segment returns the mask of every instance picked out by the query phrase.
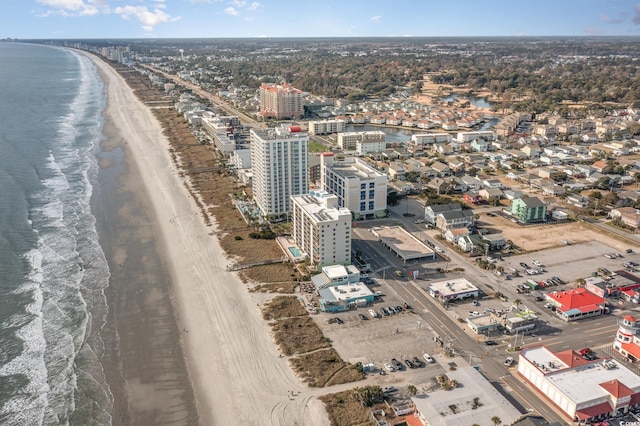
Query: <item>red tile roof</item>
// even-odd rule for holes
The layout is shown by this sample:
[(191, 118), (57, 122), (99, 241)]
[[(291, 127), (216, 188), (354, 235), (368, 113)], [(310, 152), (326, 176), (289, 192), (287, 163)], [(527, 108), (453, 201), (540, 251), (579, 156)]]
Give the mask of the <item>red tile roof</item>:
[(633, 356), (637, 359), (640, 359), (640, 347), (636, 344), (632, 342), (630, 343), (622, 343), (621, 346), (624, 350)]
[(600, 386), (608, 392), (615, 398), (620, 398), (633, 395), (635, 392), (616, 379), (607, 382), (601, 383)]
[(593, 417), (613, 411), (613, 410), (609, 402), (603, 402), (605, 403), (598, 404), (594, 406), (584, 408), (576, 411), (576, 415), (580, 420), (584, 420), (589, 419)]
[(566, 364), (570, 368), (588, 364), (590, 362), (583, 358), (583, 357), (573, 350), (567, 350), (555, 353), (556, 357)]

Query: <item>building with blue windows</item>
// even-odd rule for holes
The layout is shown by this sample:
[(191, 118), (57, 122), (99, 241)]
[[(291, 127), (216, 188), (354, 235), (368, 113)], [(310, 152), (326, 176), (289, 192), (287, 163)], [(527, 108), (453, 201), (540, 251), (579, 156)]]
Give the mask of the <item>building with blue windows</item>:
[(362, 159), (352, 157), (337, 161), (334, 158), (334, 153), (326, 152), (321, 155), (321, 189), (338, 197), (338, 206), (347, 208), (353, 213), (354, 219), (385, 217), (387, 204), (387, 191), (388, 179), (386, 174), (375, 169)]

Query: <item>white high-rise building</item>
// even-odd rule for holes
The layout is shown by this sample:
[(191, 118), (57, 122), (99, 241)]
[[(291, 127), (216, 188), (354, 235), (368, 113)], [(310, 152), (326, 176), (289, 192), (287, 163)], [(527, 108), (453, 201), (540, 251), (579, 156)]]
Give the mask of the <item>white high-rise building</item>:
[(321, 189), (337, 196), (339, 207), (346, 207), (351, 211), (356, 219), (363, 218), (384, 217), (387, 205), (387, 191), (388, 179), (386, 174), (375, 169), (363, 160), (359, 158), (348, 157), (340, 161), (335, 161), (333, 152), (326, 152), (321, 155)]
[(307, 195), (295, 195), (291, 197), (292, 205), (293, 238), (298, 246), (309, 256), (309, 260), (315, 265), (320, 266), (340, 264), (349, 264), (351, 256), (351, 225), (352, 215), (348, 209), (338, 206), (338, 197), (323, 191), (312, 191)]
[(308, 149), (308, 134), (300, 132), (299, 126), (284, 126), (279, 128), (259, 129), (252, 129), (250, 133), (251, 147), (251, 163), (253, 171), (253, 194), (255, 202), (265, 217), (274, 218), (287, 215), (290, 211), (290, 195), (306, 194), (308, 190), (307, 165)]

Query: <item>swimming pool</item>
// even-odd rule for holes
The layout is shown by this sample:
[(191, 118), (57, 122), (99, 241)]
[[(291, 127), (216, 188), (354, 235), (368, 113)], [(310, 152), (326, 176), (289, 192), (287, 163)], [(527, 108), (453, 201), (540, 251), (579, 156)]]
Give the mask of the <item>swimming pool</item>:
[(303, 253), (296, 247), (288, 247), (288, 249), (294, 257), (302, 257), (303, 255)]

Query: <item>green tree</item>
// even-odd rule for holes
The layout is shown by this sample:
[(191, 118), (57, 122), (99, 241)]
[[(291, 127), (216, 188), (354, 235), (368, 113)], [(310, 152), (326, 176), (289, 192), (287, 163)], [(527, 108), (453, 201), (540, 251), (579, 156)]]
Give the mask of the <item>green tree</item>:
[(408, 394), (413, 397), (414, 396), (417, 394), (417, 389), (414, 385), (410, 384), (409, 386), (408, 384), (407, 390)]

